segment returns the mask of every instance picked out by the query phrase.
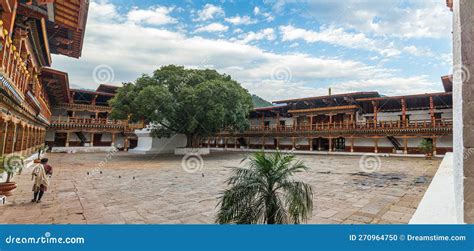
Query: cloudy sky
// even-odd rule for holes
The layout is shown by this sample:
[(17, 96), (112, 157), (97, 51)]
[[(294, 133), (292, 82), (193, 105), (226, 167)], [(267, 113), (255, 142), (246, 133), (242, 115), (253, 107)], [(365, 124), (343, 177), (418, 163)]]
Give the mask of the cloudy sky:
[(330, 86), (335, 93), (358, 91), (378, 91), (382, 94), (393, 95), (442, 91), (440, 76), (448, 74), (451, 70), (451, 13), (445, 5), (445, 0), (370, 0), (348, 1), (314, 0), (252, 0), (182, 1), (160, 0), (151, 1), (107, 0), (91, 0), (82, 57), (78, 60), (54, 55), (53, 67), (68, 72), (71, 85), (75, 87), (95, 89), (99, 83), (119, 84), (134, 80), (142, 74), (148, 74), (163, 65), (174, 64), (195, 68), (211, 68), (230, 75), (251, 92), (269, 100), (325, 95)]

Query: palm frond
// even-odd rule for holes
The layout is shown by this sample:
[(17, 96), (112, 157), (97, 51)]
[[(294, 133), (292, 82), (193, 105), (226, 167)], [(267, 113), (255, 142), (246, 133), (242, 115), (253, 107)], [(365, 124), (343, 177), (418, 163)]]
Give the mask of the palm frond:
[(230, 223), (243, 224), (250, 224), (267, 223), (276, 224), (299, 223), (306, 220), (311, 216), (313, 207), (313, 197), (312, 190), (310, 185), (302, 182), (292, 180), (292, 176), (296, 173), (307, 170), (307, 167), (300, 161), (296, 161), (296, 156), (289, 154), (282, 154), (278, 151), (271, 154), (267, 154), (263, 152), (257, 152), (247, 157), (246, 167), (240, 167), (233, 170), (232, 175), (226, 182), (231, 187), (223, 192), (219, 199), (218, 205), (220, 208), (216, 218), (216, 222), (222, 224)]

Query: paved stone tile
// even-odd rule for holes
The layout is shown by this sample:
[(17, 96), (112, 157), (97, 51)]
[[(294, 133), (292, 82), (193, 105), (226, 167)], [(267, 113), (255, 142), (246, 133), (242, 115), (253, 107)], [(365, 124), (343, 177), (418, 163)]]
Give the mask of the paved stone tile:
[(387, 211), (382, 217), (383, 220), (386, 220), (392, 222), (397, 222), (401, 223), (408, 222), (411, 218), (412, 214), (408, 214), (394, 211)]
[[(55, 170), (51, 185), (40, 204), (30, 202), (32, 195), (31, 189), (32, 183), (27, 171), (15, 177), (18, 187), (5, 205), (0, 207), (0, 223), (66, 224), (70, 223), (85, 224), (180, 224), (185, 223), (194, 224), (213, 223), (217, 212), (216, 206), (220, 192), (226, 188), (226, 180), (231, 174), (231, 167), (240, 166), (245, 155), (240, 153), (216, 153), (204, 157), (204, 168), (198, 173), (189, 173), (183, 170), (180, 157), (171, 155), (145, 156), (120, 152), (114, 154), (110, 160), (106, 162), (102, 169), (98, 169), (100, 163), (106, 160), (107, 154), (103, 153), (73, 154), (49, 154), (49, 159)], [(306, 173), (297, 174), (294, 178), (311, 184), (314, 192), (314, 205), (313, 216), (307, 223), (320, 224), (407, 223), (418, 205), (428, 185), (415, 183), (416, 178), (422, 176), (431, 179), (440, 163), (439, 159), (432, 160), (401, 158), (381, 158), (383, 165), (379, 172), (368, 175), (361, 175), (358, 156), (324, 156), (298, 155), (299, 159), (305, 162), (309, 169)]]

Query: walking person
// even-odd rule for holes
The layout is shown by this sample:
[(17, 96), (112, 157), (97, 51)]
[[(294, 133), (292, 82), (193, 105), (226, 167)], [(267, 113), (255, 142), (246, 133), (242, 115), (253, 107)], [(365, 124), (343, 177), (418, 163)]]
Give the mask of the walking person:
[(34, 199), (33, 197), (32, 202), (35, 202), (40, 203), (44, 193), (47, 189), (49, 185), (49, 179), (52, 175), (53, 171), (52, 167), (48, 164), (48, 158), (44, 158), (40, 160), (40, 164), (37, 165), (34, 169), (32, 173), (32, 180), (34, 180), (33, 190), (34, 194)]

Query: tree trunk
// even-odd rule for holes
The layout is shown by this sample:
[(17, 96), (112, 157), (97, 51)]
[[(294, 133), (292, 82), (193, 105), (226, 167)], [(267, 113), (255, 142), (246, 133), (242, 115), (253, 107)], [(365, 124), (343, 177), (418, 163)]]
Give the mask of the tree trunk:
[(191, 148), (197, 148), (199, 147), (199, 143), (200, 137), (196, 134), (188, 134), (187, 136), (186, 134), (187, 143), (186, 147)]
[(192, 147), (192, 136), (190, 135), (186, 135), (186, 141), (187, 139), (186, 147), (188, 148)]

